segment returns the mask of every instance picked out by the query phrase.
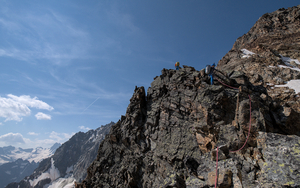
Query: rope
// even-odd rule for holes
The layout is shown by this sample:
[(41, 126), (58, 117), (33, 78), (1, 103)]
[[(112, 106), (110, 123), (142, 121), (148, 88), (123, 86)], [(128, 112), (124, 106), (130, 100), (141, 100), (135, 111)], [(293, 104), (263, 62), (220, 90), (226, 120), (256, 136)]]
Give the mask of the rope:
[(216, 153), (216, 171), (215, 184), (215, 188), (217, 187), (218, 175), (218, 148), (217, 146)]
[(251, 98), (249, 94), (248, 95), (249, 99), (249, 103), (250, 107), (249, 106), (250, 110), (250, 114), (249, 123), (249, 128), (247, 137), (245, 142), (243, 146), (239, 149), (235, 151), (228, 151), (233, 153), (236, 152), (237, 152), (243, 149), (247, 142), (250, 135), (251, 125)]
[[(249, 100), (249, 104), (250, 108), (249, 106), (250, 111), (249, 126), (248, 134), (245, 142), (241, 148), (237, 150), (233, 151), (228, 151), (232, 153), (237, 152), (243, 149), (246, 144), (248, 140), (250, 135), (251, 125), (251, 98), (249, 94), (248, 93)], [(218, 148), (217, 146), (216, 153), (216, 171), (215, 184), (215, 188), (217, 188), (218, 174)], [(220, 83), (224, 85), (233, 89), (239, 89), (225, 84), (222, 82), (217, 78), (216, 78)]]
[(217, 78), (215, 77), (220, 83), (228, 87), (233, 89), (237, 89), (238, 90), (240, 88), (233, 87), (226, 84), (222, 82)]
[(235, 117), (235, 123), (238, 128), (238, 119), (239, 113), (238, 115), (239, 105), (239, 94), (241, 93), (238, 93), (237, 96), (236, 108)]
[[(249, 129), (247, 137), (245, 142), (241, 148), (237, 150), (233, 151), (228, 151), (232, 153), (237, 152), (243, 149), (246, 144), (248, 140), (250, 135), (251, 125), (251, 98), (249, 94), (248, 95), (249, 99), (250, 111), (249, 126)], [(220, 83), (230, 88), (234, 89), (238, 89), (240, 88), (236, 88), (228, 85), (222, 82), (217, 78), (216, 78)]]

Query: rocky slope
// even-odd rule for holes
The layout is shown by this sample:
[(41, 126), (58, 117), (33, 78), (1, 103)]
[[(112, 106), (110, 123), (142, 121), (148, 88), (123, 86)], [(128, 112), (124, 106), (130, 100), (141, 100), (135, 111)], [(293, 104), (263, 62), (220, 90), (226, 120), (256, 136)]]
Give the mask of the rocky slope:
[[(215, 187), (217, 157), (218, 155), (218, 187), (228, 188), (233, 187), (300, 187), (300, 125), (299, 94), (295, 93), (293, 89), (273, 88), (271, 84), (282, 84), (292, 79), (300, 79), (300, 75), (297, 66), (300, 21), (300, 6), (287, 9), (282, 9), (270, 14), (263, 15), (248, 33), (236, 41), (233, 48), (220, 61), (217, 68), (224, 74), (217, 72), (217, 77), (223, 84), (215, 80), (215, 85), (209, 85), (209, 78), (203, 70), (199, 71), (187, 66), (177, 71), (163, 69), (161, 75), (155, 78), (147, 92), (147, 97), (143, 87), (136, 87), (125, 115), (111, 128), (110, 132), (100, 145), (97, 157), (88, 169), (86, 179), (81, 183), (76, 183), (77, 188), (103, 187), (142, 188), (158, 187), (167, 188), (176, 187), (184, 188)], [(286, 62), (287, 57), (295, 60)]]
[[(283, 127), (281, 131), (285, 132), (287, 134), (299, 134), (299, 132), (295, 133), (293, 128), (300, 126), (300, 123), (295, 116), (300, 112), (299, 95), (291, 89), (282, 87), (278, 88), (273, 86), (286, 84), (291, 80), (300, 80), (300, 74), (300, 5), (299, 6), (286, 9), (280, 9), (272, 13), (268, 13), (262, 16), (251, 29), (248, 33), (237, 39), (231, 50), (219, 61), (218, 68), (224, 71), (230, 72), (231, 70), (242, 71), (246, 74), (252, 84), (266, 87), (269, 95), (273, 100), (272, 104), (275, 109), (273, 115), (277, 125)], [(245, 56), (243, 52), (246, 49), (254, 53), (253, 55)], [(284, 118), (289, 115), (288, 119)]]
[(114, 123), (112, 122), (104, 126), (102, 126), (95, 130), (91, 130), (85, 133), (81, 132), (77, 133), (73, 136), (66, 142), (59, 147), (56, 151), (54, 155), (40, 162), (39, 166), (35, 170), (35, 172), (18, 183), (12, 183), (6, 186), (8, 188), (15, 188), (20, 187), (24, 188), (37, 187), (63, 187), (68, 184), (69, 185), (73, 185), (75, 180), (79, 182), (86, 177), (86, 169), (92, 162), (96, 158), (98, 149), (100, 143), (108, 133), (111, 127)]

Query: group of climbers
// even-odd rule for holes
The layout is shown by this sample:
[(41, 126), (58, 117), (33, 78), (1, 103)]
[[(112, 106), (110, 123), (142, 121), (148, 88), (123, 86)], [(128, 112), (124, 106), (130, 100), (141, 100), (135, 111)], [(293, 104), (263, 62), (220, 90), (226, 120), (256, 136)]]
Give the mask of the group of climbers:
[[(214, 63), (210, 66), (211, 65), (207, 65), (205, 69), (205, 73), (209, 75), (210, 77), (210, 82), (212, 86), (213, 84), (214, 71), (216, 70), (215, 67), (215, 63)], [(180, 64), (181, 63), (177, 62), (175, 64), (175, 69), (178, 70), (180, 69)]]

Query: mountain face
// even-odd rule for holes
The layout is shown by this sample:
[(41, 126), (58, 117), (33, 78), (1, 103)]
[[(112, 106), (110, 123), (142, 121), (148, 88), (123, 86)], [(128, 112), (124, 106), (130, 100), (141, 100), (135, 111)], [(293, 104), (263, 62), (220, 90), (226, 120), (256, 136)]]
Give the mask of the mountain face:
[(104, 126), (102, 126), (95, 130), (91, 130), (85, 133), (81, 132), (78, 132), (56, 150), (55, 154), (48, 158), (40, 162), (39, 166), (35, 169), (34, 173), (29, 176), (25, 178), (19, 183), (12, 183), (6, 186), (7, 188), (18, 187), (27, 188), (36, 187), (34, 188), (43, 187), (63, 187), (74, 184), (75, 180), (79, 182), (83, 180), (86, 176), (86, 169), (92, 162), (96, 158), (98, 149), (100, 142), (104, 139), (105, 135), (109, 132), (110, 128), (114, 123), (112, 122)]
[(27, 176), (33, 173), (36, 168), (38, 167), (38, 163), (34, 162), (36, 161), (29, 162), (28, 160), (18, 159), (16, 161), (12, 162), (6, 163), (0, 166), (0, 187), (2, 188), (6, 186), (8, 184), (12, 182), (16, 182), (20, 181)]
[(92, 187), (103, 188), (117, 187), (128, 188), (149, 188), (156, 187), (169, 188), (173, 187), (182, 188), (214, 187), (217, 181), (217, 187), (227, 188), (234, 187), (259, 187), (263, 188), (300, 187), (300, 120), (299, 95), (292, 89), (278, 86), (300, 78), (299, 60), (300, 40), (300, 6), (287, 9), (280, 9), (272, 13), (263, 15), (248, 33), (237, 39), (232, 49), (220, 60), (215, 73), (214, 85), (210, 85), (210, 79), (204, 70), (197, 71), (193, 67), (185, 66), (179, 70), (171, 70), (163, 69), (161, 76), (155, 77), (146, 95), (144, 87), (136, 87), (125, 115), (112, 127), (109, 133), (101, 143), (96, 160), (87, 168), (87, 177), (80, 183), (76, 183), (76, 188), (88, 188)]

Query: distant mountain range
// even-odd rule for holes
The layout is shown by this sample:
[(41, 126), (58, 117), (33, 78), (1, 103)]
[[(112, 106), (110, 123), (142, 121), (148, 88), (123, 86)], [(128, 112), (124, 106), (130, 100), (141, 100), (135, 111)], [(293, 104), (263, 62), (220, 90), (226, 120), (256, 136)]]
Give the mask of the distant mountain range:
[(40, 147), (33, 149), (34, 148), (26, 149), (18, 148), (11, 146), (4, 147), (0, 147), (0, 165), (2, 165), (6, 163), (13, 162), (19, 159), (26, 160), (28, 160), (30, 163), (33, 162), (37, 163), (46, 158), (51, 156), (55, 151), (61, 144), (57, 143), (56, 143), (50, 148), (44, 148)]
[(39, 163), (37, 163), (33, 161), (31, 163), (27, 160), (19, 159), (13, 162), (6, 163), (0, 166), (0, 187), (2, 188), (6, 186), (8, 184), (12, 182), (17, 182), (21, 180), (25, 177), (33, 173), (34, 169), (37, 168)]
[[(93, 130), (91, 130), (85, 133), (79, 132), (74, 135), (66, 142), (59, 147), (52, 156), (44, 159), (39, 164), (35, 164), (38, 167), (35, 170), (28, 174), (27, 173), (27, 177), (20, 181), (20, 180), (14, 182), (7, 185), (7, 188), (14, 187), (30, 188), (33, 187), (63, 187), (74, 186), (74, 182), (80, 182), (86, 177), (87, 173), (86, 169), (96, 158), (98, 149), (100, 144), (105, 137), (109, 133), (111, 126), (116, 123), (112, 122)], [(25, 169), (25, 161), (20, 161), (23, 165)], [(33, 162), (29, 164), (34, 165), (34, 161)], [(5, 172), (9, 173), (7, 169)], [(16, 182), (21, 181), (18, 183)]]
[(39, 147), (34, 149), (32, 148), (28, 149), (16, 148), (12, 146), (0, 147), (0, 188), (4, 187), (8, 184), (12, 182), (16, 182), (20, 181), (25, 177), (32, 174), (42, 160), (49, 157), (54, 154), (57, 148), (62, 145), (56, 142), (51, 148), (43, 148)]

